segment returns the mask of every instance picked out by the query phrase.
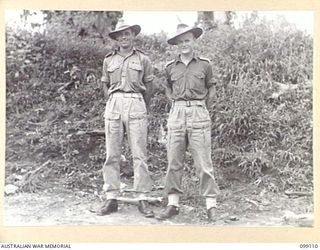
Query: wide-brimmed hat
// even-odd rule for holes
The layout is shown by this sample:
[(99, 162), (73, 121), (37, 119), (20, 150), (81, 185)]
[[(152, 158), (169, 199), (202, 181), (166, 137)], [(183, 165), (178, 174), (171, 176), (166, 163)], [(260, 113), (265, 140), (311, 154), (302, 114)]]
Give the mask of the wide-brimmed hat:
[(122, 31), (127, 29), (131, 29), (134, 32), (135, 36), (139, 34), (141, 30), (141, 27), (138, 25), (130, 25), (126, 23), (122, 20), (119, 20), (117, 24), (115, 29), (111, 32), (109, 33), (109, 37), (115, 40), (116, 40), (117, 34)]
[(173, 45), (177, 45), (176, 41), (177, 37), (178, 37), (184, 34), (189, 32), (193, 33), (194, 37), (196, 38), (200, 37), (203, 32), (203, 30), (201, 28), (197, 27), (189, 27), (188, 25), (181, 23), (177, 26), (176, 34), (174, 36), (167, 40), (167, 43)]

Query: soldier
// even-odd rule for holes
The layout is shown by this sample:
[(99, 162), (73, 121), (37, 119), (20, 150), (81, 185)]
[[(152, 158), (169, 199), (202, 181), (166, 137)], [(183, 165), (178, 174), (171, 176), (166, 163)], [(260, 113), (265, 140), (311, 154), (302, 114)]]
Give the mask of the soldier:
[(103, 167), (103, 172), (104, 184), (103, 188), (106, 193), (106, 202), (100, 211), (100, 215), (107, 215), (118, 210), (117, 198), (120, 186), (120, 160), (124, 134), (126, 132), (128, 140), (133, 156), (134, 180), (134, 190), (138, 194), (139, 202), (138, 207), (139, 211), (147, 217), (154, 217), (154, 213), (150, 208), (146, 198), (146, 193), (150, 191), (152, 185), (147, 163), (147, 106), (149, 102), (148, 89), (154, 78), (150, 59), (140, 50), (134, 47), (133, 43), (136, 36), (140, 33), (141, 29), (140, 25), (129, 25), (120, 20), (115, 30), (109, 33), (110, 38), (116, 40), (119, 46), (116, 50), (106, 56), (103, 63), (103, 68), (101, 80), (105, 96), (107, 100), (105, 114), (106, 160)]
[(206, 198), (207, 215), (210, 221), (214, 220), (216, 207), (216, 197), (219, 192), (219, 189), (214, 177), (211, 156), (211, 122), (208, 110), (213, 104), (215, 99), (215, 84), (211, 65), (209, 60), (202, 57), (197, 56), (194, 50), (196, 44), (196, 40), (204, 31), (200, 28), (191, 28), (184, 24), (179, 24), (176, 35), (171, 38), (167, 41), (170, 45), (177, 45), (179, 54), (175, 59), (167, 63), (165, 68), (168, 84), (167, 89), (167, 93), (171, 100), (172, 104), (168, 119), (168, 140), (167, 144), (168, 166), (165, 183), (165, 190), (168, 195), (168, 205), (156, 218), (161, 220), (169, 218), (179, 213), (179, 197), (183, 192), (181, 185), (186, 148), (189, 146), (200, 181), (200, 194)]

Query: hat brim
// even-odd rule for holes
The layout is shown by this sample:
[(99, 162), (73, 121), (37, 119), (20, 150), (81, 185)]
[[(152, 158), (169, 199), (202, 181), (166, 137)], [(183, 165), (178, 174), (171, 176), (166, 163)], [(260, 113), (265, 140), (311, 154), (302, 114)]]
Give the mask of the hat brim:
[(196, 39), (200, 37), (202, 35), (203, 31), (202, 29), (198, 27), (193, 27), (195, 28), (191, 28), (184, 31), (178, 34), (177, 34), (171, 38), (167, 40), (167, 43), (171, 45), (177, 45), (176, 39), (180, 36), (189, 32), (191, 32), (194, 36)]
[(129, 29), (131, 29), (134, 33), (136, 37), (140, 32), (141, 30), (141, 27), (138, 25), (133, 25), (131, 26), (127, 26), (111, 32), (109, 33), (109, 37), (114, 40), (116, 40), (118, 33), (121, 33), (119, 32)]

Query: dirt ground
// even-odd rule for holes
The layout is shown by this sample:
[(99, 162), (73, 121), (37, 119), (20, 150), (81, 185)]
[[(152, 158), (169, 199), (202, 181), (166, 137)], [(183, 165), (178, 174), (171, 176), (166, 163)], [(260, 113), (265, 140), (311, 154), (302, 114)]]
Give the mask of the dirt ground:
[[(103, 196), (97, 192), (93, 193), (81, 191), (74, 191), (61, 187), (58, 184), (41, 192), (33, 193), (16, 193), (11, 195), (5, 196), (4, 201), (5, 214), (4, 217), (4, 225), (9, 226), (41, 226), (64, 225), (190, 225), (213, 226), (270, 226), (309, 227), (313, 225), (313, 207), (312, 197), (307, 196), (293, 197), (268, 192), (264, 189), (260, 190), (246, 183), (234, 183), (230, 189), (223, 189), (218, 199), (219, 205), (215, 223), (208, 223), (206, 219), (206, 212), (204, 208), (204, 201), (198, 197), (194, 198), (196, 206), (191, 206), (181, 203), (180, 214), (168, 220), (160, 221), (154, 218), (145, 218), (139, 212), (136, 205), (120, 202), (118, 212), (107, 216), (100, 216), (95, 213), (103, 204), (104, 200)], [(152, 207), (155, 213), (159, 213), (165, 205), (164, 201), (157, 204), (153, 204)], [(159, 197), (162, 192), (154, 191), (149, 197)], [(123, 197), (133, 197), (131, 193), (123, 192)]]

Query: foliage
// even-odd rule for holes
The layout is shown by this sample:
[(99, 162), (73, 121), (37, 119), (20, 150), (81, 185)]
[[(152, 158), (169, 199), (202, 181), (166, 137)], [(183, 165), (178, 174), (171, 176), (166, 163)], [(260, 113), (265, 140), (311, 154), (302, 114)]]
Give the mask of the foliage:
[[(7, 78), (9, 83), (13, 84), (20, 81), (26, 81), (33, 77), (37, 77), (47, 81), (60, 82), (65, 82), (69, 76), (68, 74), (74, 65), (80, 68), (83, 72), (82, 81), (91, 73), (95, 74), (95, 78), (100, 78), (100, 71), (97, 71), (101, 66), (105, 54), (114, 46), (113, 41), (107, 37), (108, 32), (116, 25), (118, 19), (122, 17), (122, 12), (112, 11), (90, 11), (86, 12), (80, 11), (43, 11), (44, 19), (43, 28), (45, 32), (28, 32), (24, 30), (15, 30), (9, 26), (6, 27), (6, 41), (8, 46), (6, 47), (7, 61)], [(27, 19), (29, 12), (25, 12), (24, 18)]]
[[(258, 184), (267, 185), (273, 191), (288, 189), (312, 189), (312, 163), (312, 121), (312, 91), (310, 83), (312, 76), (312, 39), (307, 35), (293, 28), (283, 21), (275, 24), (264, 20), (250, 19), (238, 29), (227, 26), (222, 27), (206, 34), (200, 42), (200, 50), (211, 58), (214, 66), (218, 92), (217, 104), (212, 108), (211, 113), (213, 124), (213, 136), (215, 151), (219, 152), (217, 156), (213, 153), (214, 162), (219, 162), (221, 168), (240, 168), (243, 173)], [(294, 181), (283, 178), (283, 172), (290, 171), (290, 176)], [(268, 173), (272, 173), (277, 179), (268, 182)], [(310, 178), (302, 178), (301, 169), (307, 174)], [(300, 162), (301, 156), (304, 163)], [(262, 177), (266, 182), (261, 182)]]
[[(312, 191), (312, 86), (312, 63), (313, 39), (282, 20), (273, 23), (251, 16), (239, 29), (229, 25), (222, 25), (206, 32), (199, 41), (198, 53), (211, 59), (217, 88), (217, 101), (210, 111), (212, 122), (212, 156), (219, 185), (224, 188), (235, 180), (244, 180), (276, 192), (290, 189), (295, 190)], [(64, 12), (47, 12), (46, 19), (47, 30), (43, 33), (32, 33), (21, 30), (6, 29), (6, 61), (7, 101), (6, 162), (17, 162), (13, 167), (6, 168), (7, 181), (15, 182), (9, 178), (12, 173), (21, 174), (21, 169), (27, 169), (25, 183), (20, 185), (26, 190), (33, 191), (40, 175), (61, 177), (67, 187), (93, 190), (102, 186), (101, 168), (105, 158), (104, 138), (90, 135), (80, 132), (103, 128), (104, 100), (99, 84), (101, 67), (104, 55), (115, 46), (105, 35), (106, 30), (97, 28), (97, 17), (102, 13)], [(162, 86), (165, 80), (163, 69), (166, 62), (174, 57), (176, 48), (166, 45), (166, 34), (161, 33), (149, 36), (139, 35), (135, 44), (147, 53), (154, 64), (157, 78), (153, 86), (155, 94), (149, 110), (148, 164), (152, 173), (165, 172), (167, 165), (165, 145), (166, 122), (168, 105)], [(192, 161), (187, 156), (184, 181), (187, 196), (197, 195), (198, 180), (192, 167)], [(82, 82), (78, 89), (72, 88), (58, 91), (60, 85), (70, 80), (70, 75), (66, 74), (74, 64), (80, 68)], [(124, 164), (130, 164), (131, 154), (126, 144), (122, 153), (126, 160)], [(96, 81), (90, 82), (86, 80), (89, 73), (95, 76)], [(42, 168), (37, 167), (50, 160), (52, 161)], [(34, 173), (36, 179), (32, 180), (30, 173)], [(26, 161), (34, 164), (25, 166)], [(51, 171), (45, 171), (49, 166)]]

